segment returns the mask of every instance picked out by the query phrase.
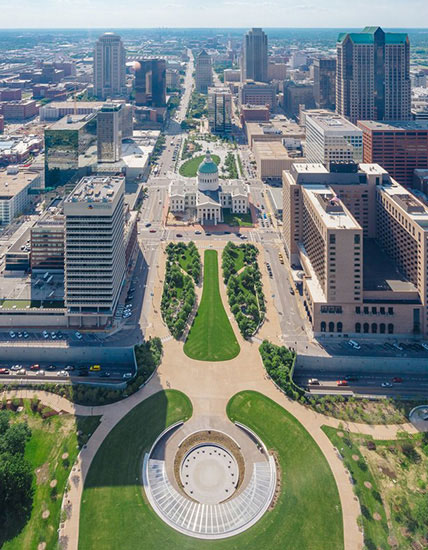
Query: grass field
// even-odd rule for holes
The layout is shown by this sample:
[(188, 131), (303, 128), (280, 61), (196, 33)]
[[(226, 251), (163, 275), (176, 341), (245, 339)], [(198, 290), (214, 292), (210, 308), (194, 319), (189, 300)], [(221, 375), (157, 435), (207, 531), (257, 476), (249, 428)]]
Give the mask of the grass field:
[(248, 227), (253, 227), (252, 219), (250, 211), (244, 214), (234, 214), (228, 209), (223, 209), (223, 215), (224, 223), (231, 226)]
[(223, 361), (232, 359), (240, 353), (240, 347), (223, 306), (219, 288), (218, 267), (218, 255), (216, 250), (206, 250), (204, 256), (204, 278), (202, 299), (196, 316), (184, 346), (184, 351), (189, 358), (206, 361)]
[(168, 426), (180, 420), (187, 420), (192, 415), (192, 405), (186, 396), (178, 391), (169, 390), (155, 394), (135, 407), (114, 427), (101, 446), (89, 470), (82, 498), (81, 516), (79, 538), (79, 550), (117, 550), (121, 548), (155, 550), (165, 547), (164, 536), (171, 531), (158, 517), (146, 503), (143, 494), (141, 475), (144, 453), (149, 450), (157, 436)]
[(248, 534), (250, 544), (244, 544), (244, 534), (241, 548), (262, 548), (270, 550), (343, 550), (343, 530), (341, 508), (338, 492), (332, 473), (327, 462), (318, 446), (309, 434), (295, 418), (281, 407), (268, 398), (256, 392), (246, 391), (234, 396), (228, 404), (227, 410), (229, 418), (233, 421), (238, 421), (248, 426), (260, 436), (268, 448), (276, 451), (282, 472), (282, 479), (280, 495), (275, 508), (266, 514), (262, 519)]
[[(99, 417), (74, 417), (70, 415), (53, 416), (47, 419), (42, 419), (40, 415), (32, 412), (29, 401), (24, 401), (24, 412), (16, 414), (16, 421), (27, 420), (32, 431), (32, 435), (26, 447), (25, 455), (32, 465), (35, 475), (33, 484), (34, 494), (32, 512), (30, 518), (18, 535), (2, 544), (3, 539), (0, 533), (0, 547), (4, 550), (37, 550), (38, 544), (45, 541), (47, 550), (57, 548), (58, 535), (57, 530), (59, 526), (62, 497), (70, 471), (78, 453), (78, 442), (84, 445), (99, 423)], [(42, 519), (42, 513), (46, 510), (50, 511), (47, 519)], [(49, 485), (53, 479), (57, 481), (56, 488), (52, 489)], [(62, 457), (63, 453), (68, 453), (68, 458), (64, 461)], [(81, 432), (78, 441), (77, 431)]]
[(259, 522), (246, 532), (228, 539), (213, 541), (201, 540), (184, 536), (166, 525), (153, 511), (145, 499), (140, 479), (143, 454), (165, 426), (191, 414), (191, 405), (185, 396), (179, 392), (167, 391), (153, 396), (136, 407), (114, 428), (101, 447), (90, 469), (83, 495), (80, 528), (79, 550), (117, 550), (122, 547), (128, 550), (258, 550), (343, 550), (343, 541), (340, 503), (333, 477), (321, 452), (310, 436), (296, 420), (283, 409), (270, 400), (255, 392), (244, 392), (233, 397), (228, 406), (228, 412), (233, 419), (239, 420), (258, 432), (268, 446), (278, 451), (283, 481), (279, 499), (275, 508), (267, 512)]
[[(187, 177), (196, 177), (199, 166), (204, 159), (206, 155), (199, 155), (188, 160), (182, 164), (179, 170), (180, 175)], [(220, 164), (220, 156), (212, 154), (211, 157), (214, 162), (218, 165)]]

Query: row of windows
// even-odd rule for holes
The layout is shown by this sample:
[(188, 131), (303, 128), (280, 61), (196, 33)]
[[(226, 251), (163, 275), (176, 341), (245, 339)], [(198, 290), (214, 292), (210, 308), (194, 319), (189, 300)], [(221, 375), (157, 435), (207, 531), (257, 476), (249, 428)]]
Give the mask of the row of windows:
[[(368, 323), (360, 324), (362, 323), (355, 323), (355, 333), (370, 333), (374, 334), (378, 333), (383, 334), (394, 334), (394, 325), (391, 323), (387, 324), (383, 323), (378, 324), (373, 322), (371, 325)], [(341, 322), (333, 323), (335, 322), (328, 322), (328, 332), (334, 333), (332, 332), (343, 333), (343, 323)], [(327, 332), (327, 323), (323, 320), (320, 325), (321, 332)]]

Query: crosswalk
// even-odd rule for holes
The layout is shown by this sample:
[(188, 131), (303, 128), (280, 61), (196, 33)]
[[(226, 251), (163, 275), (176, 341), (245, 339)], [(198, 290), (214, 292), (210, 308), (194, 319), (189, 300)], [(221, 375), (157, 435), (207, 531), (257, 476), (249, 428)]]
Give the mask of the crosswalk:
[(272, 499), (276, 482), (275, 464), (270, 456), (268, 461), (253, 463), (253, 472), (249, 482), (245, 489), (235, 497), (218, 504), (204, 504), (193, 500), (178, 492), (172, 485), (168, 478), (163, 460), (150, 459), (146, 456), (147, 479), (145, 477), (145, 489), (150, 501), (159, 515), (172, 527), (179, 531), (188, 535), (200, 538), (224, 538), (239, 533), (251, 526), (261, 517), (268, 507)]

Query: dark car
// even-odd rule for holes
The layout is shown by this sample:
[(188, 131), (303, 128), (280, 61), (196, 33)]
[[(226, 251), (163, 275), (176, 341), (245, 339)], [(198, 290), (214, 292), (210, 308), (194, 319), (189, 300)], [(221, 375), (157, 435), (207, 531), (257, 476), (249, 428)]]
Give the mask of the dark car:
[(358, 377), (354, 375), (348, 375), (344, 377), (344, 380), (352, 382), (357, 381), (358, 381)]
[(183, 235), (179, 233), (178, 234), (177, 232), (176, 237), (179, 238), (183, 237)]
[(50, 365), (45, 369), (49, 371), (54, 371), (56, 370), (56, 366), (52, 365)]
[(394, 383), (402, 383), (403, 381), (404, 380), (400, 377), (397, 376), (393, 378), (392, 381)]
[(100, 374), (101, 377), (106, 378), (110, 377), (110, 375), (111, 377), (110, 372), (104, 371)]

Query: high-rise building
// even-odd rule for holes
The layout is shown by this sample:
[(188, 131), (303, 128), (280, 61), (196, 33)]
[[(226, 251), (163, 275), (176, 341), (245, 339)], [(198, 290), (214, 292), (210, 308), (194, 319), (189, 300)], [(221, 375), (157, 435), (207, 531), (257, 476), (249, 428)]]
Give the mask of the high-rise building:
[(212, 62), (211, 58), (208, 53), (203, 49), (198, 55), (196, 59), (195, 70), (195, 79), (196, 91), (203, 93), (207, 93), (209, 87), (211, 87), (213, 83), (212, 66)]
[(321, 164), (294, 164), (289, 171), (283, 172), (283, 224), (285, 248), (292, 264), (301, 264), (304, 273), (301, 284), (304, 306), (315, 334), (334, 333), (353, 336), (361, 333), (377, 336), (428, 334), (427, 257), (426, 252), (428, 241), (428, 208), (419, 200), (393, 179), (377, 164), (332, 164), (327, 168)]
[(232, 96), (229, 88), (212, 87), (208, 89), (208, 119), (211, 132), (215, 133), (224, 134), (230, 133), (232, 128)]
[(414, 170), (428, 168), (428, 120), (417, 120), (415, 121), (393, 121), (389, 122), (371, 121), (359, 121), (358, 125), (363, 135), (363, 158), (365, 163), (377, 163), (387, 170), (400, 184), (411, 188), (414, 176)]
[(366, 27), (361, 33), (343, 33), (339, 35), (337, 45), (337, 68), (336, 109), (338, 113), (348, 118), (355, 123), (359, 120), (407, 120), (411, 118), (410, 59), (410, 45), (407, 33), (399, 33), (385, 32), (379, 27)]
[(267, 36), (261, 28), (253, 28), (247, 32), (244, 38), (242, 57), (242, 64), (241, 69), (243, 81), (248, 80), (252, 80), (260, 82), (268, 82), (268, 43)]
[(77, 175), (83, 176), (88, 174), (96, 161), (97, 117), (95, 113), (85, 115), (67, 115), (44, 130), (45, 166), (45, 187), (50, 188), (61, 186), (69, 182), (71, 178)]
[(271, 111), (276, 107), (276, 88), (274, 85), (263, 82), (258, 82), (248, 81), (240, 85), (239, 94), (239, 99), (240, 105), (257, 105), (268, 106)]
[(306, 160), (310, 163), (319, 163), (326, 164), (330, 162), (362, 162), (363, 154), (363, 134), (361, 130), (342, 116), (332, 113), (328, 113), (322, 114), (318, 112), (311, 114), (311, 111), (306, 111), (305, 115), (306, 135)]
[(154, 107), (164, 107), (166, 104), (166, 61), (163, 59), (147, 59), (136, 62), (134, 67), (135, 73), (135, 98), (137, 106), (143, 106), (150, 105)]
[(336, 59), (326, 58), (318, 58), (314, 60), (313, 68), (314, 66), (314, 95), (315, 103), (317, 108), (335, 109), (336, 99)]
[(125, 256), (124, 235), (125, 219), (124, 196), (124, 177), (91, 176), (82, 179), (71, 194), (64, 200), (65, 230), (65, 302), (70, 326), (106, 326), (111, 320), (116, 308), (125, 272)]
[(97, 154), (98, 162), (109, 162), (113, 163), (119, 161), (121, 157), (122, 129), (121, 128), (121, 104), (107, 103), (97, 112)]
[(121, 97), (126, 96), (126, 55), (124, 46), (120, 36), (111, 32), (106, 32), (97, 40), (94, 51), (94, 93), (96, 97), (103, 99)]

